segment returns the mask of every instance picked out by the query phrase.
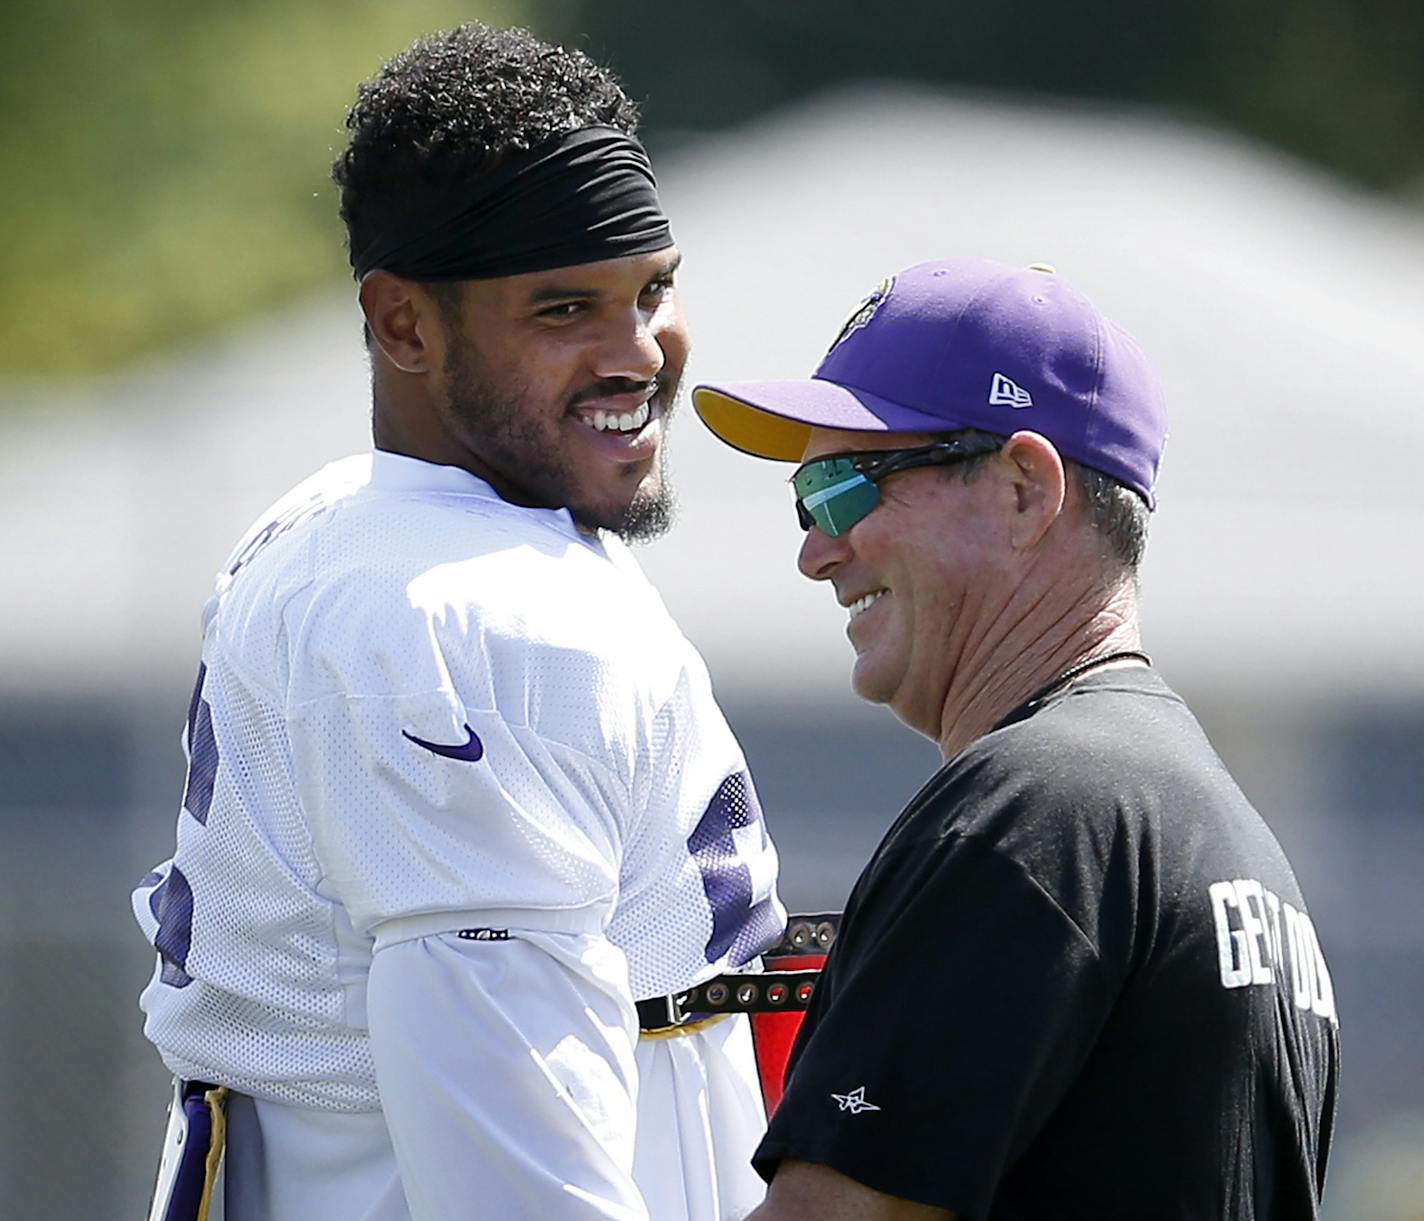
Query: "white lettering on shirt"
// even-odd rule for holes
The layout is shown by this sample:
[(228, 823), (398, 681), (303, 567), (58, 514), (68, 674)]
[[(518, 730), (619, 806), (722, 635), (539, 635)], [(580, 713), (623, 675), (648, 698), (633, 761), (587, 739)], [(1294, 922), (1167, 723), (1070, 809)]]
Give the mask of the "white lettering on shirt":
[(1213, 882), (1208, 889), (1215, 927), (1221, 984), (1225, 989), (1273, 985), (1287, 989), (1296, 1008), (1338, 1023), (1332, 982), (1311, 918), (1284, 901), (1254, 878)]
[(1245, 964), (1247, 956), (1244, 948), (1245, 934), (1239, 929), (1231, 929), (1227, 907), (1235, 908), (1238, 904), (1236, 890), (1232, 883), (1223, 881), (1212, 884), (1209, 891), (1213, 907), (1217, 937), (1222, 985), (1226, 988), (1234, 988), (1248, 985), (1251, 981), (1251, 971), (1249, 965), (1237, 966), (1238, 961)]
[(1268, 984), (1274, 982), (1274, 976), (1262, 953), (1261, 939), (1266, 934), (1264, 890), (1260, 882), (1253, 879), (1237, 879), (1234, 883), (1246, 936), (1246, 944), (1251, 966), (1251, 984)]

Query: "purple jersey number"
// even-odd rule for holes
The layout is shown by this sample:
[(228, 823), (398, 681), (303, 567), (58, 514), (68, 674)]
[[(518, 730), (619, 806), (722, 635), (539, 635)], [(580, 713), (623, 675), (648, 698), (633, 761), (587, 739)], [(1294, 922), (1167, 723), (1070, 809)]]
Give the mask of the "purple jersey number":
[(177, 865), (172, 864), (161, 884), (150, 893), (149, 904), (159, 926), (153, 942), (161, 960), (160, 982), (179, 988), (185, 987), (193, 981), (186, 971), (187, 956), (190, 948), (193, 911), (193, 895), (188, 881)]
[[(161, 882), (149, 895), (149, 904), (159, 926), (154, 942), (162, 963), (160, 977), (163, 983), (182, 988), (193, 981), (186, 968), (191, 942), (193, 911), (193, 893), (185, 876), (174, 862)], [(219, 756), (209, 702), (202, 696), (207, 667), (200, 665), (187, 717), (186, 734), (188, 766), (182, 809), (202, 826), (206, 824), (212, 801)]]
[(202, 825), (206, 824), (211, 805), (218, 762), (218, 750), (212, 722), (211, 707), (202, 694), (206, 673), (206, 665), (201, 663), (188, 714), (186, 739), (189, 763), (183, 803), (183, 808)]
[(748, 860), (766, 851), (766, 835), (760, 806), (749, 776), (739, 772), (724, 779), (687, 843), (702, 876), (703, 886), (713, 917), (713, 929), (704, 953), (709, 964), (727, 958), (733, 966), (742, 966), (776, 941), (781, 933), (781, 924), (771, 892), (758, 895)]

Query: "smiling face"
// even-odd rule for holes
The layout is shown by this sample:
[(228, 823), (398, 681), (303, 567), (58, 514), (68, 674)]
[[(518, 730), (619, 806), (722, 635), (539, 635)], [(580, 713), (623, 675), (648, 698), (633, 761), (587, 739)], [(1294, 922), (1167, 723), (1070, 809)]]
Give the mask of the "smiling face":
[[(970, 479), (930, 467), (894, 474), (880, 484), (881, 503), (845, 533), (833, 539), (814, 526), (808, 532), (797, 562), (806, 577), (833, 583), (837, 599), (851, 614), (846, 633), (856, 653), (851, 685), (861, 698), (888, 705), (909, 726), (938, 739), (946, 695), (963, 655), (981, 639), (1004, 588), (1009, 549), (994, 500), (1003, 495), (1002, 483), (991, 478)], [(928, 435), (844, 432), (813, 430), (803, 456), (806, 460), (834, 453), (902, 449), (929, 443)]]
[(454, 306), (439, 310), (444, 350), (429, 389), (446, 456), (435, 460), (461, 465), (488, 480), (506, 500), (541, 507), (567, 507), (581, 525), (613, 529), (635, 539), (655, 536), (669, 523), (671, 494), (659, 455), (689, 349), (687, 329), (673, 284), (679, 253), (672, 249), (574, 267), (458, 284)]

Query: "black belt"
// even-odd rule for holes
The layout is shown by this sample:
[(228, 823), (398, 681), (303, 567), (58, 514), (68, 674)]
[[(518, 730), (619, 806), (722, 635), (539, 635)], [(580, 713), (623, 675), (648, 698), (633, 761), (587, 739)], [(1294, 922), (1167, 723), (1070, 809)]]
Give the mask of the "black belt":
[(834, 941), (841, 921), (838, 912), (791, 917), (781, 941), (763, 953), (771, 969), (761, 973), (741, 972), (725, 973), (683, 992), (636, 1001), (640, 1027), (647, 1031), (668, 1029), (708, 1017), (732, 1013), (802, 1012), (809, 1007), (820, 970), (816, 969), (777, 971), (774, 964), (778, 958), (827, 952)]
[(665, 1029), (708, 1017), (731, 1013), (756, 1013), (805, 1010), (809, 1006), (819, 970), (752, 973), (726, 973), (684, 992), (636, 1002), (640, 1026), (645, 1030)]
[(842, 913), (834, 912), (791, 916), (782, 938), (777, 944), (764, 952), (763, 956), (768, 960), (800, 954), (828, 953), (838, 934)]

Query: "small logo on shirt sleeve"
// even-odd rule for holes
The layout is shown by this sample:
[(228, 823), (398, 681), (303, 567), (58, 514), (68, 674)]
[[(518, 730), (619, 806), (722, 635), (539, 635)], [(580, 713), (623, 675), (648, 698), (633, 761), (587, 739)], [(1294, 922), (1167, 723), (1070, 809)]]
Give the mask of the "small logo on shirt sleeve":
[(843, 1112), (848, 1111), (853, 1114), (859, 1114), (866, 1111), (880, 1111), (880, 1107), (865, 1100), (865, 1086), (860, 1086), (846, 1094), (834, 1094), (830, 1095), (839, 1105), (839, 1109)]
[(444, 744), (428, 741), (402, 730), (402, 736), (418, 746), (440, 756), (460, 761), (476, 762), (482, 758), (484, 751), (482, 743), (471, 727), (465, 724), (464, 728), (468, 736), (466, 742), (461, 744)]

